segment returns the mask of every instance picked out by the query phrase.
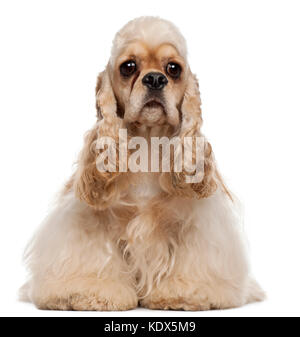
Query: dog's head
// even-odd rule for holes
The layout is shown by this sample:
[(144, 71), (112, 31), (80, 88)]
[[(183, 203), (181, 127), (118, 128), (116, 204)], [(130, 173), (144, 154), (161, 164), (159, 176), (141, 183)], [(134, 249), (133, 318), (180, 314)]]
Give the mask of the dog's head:
[[(167, 124), (178, 127), (182, 119), (182, 112), (186, 97), (192, 97), (196, 102), (198, 115), (200, 119), (200, 100), (197, 88), (197, 83), (188, 66), (186, 44), (182, 35), (172, 23), (162, 19), (153, 17), (142, 17), (129, 22), (119, 31), (114, 40), (110, 60), (105, 71), (99, 75), (96, 90), (98, 117), (105, 117), (114, 114), (128, 123), (133, 123), (138, 126), (142, 125), (153, 126)], [(191, 90), (195, 91), (194, 95)]]
[[(187, 60), (186, 42), (176, 27), (171, 23), (162, 19), (151, 17), (143, 17), (131, 21), (118, 32), (114, 40), (110, 60), (105, 70), (99, 74), (96, 89), (96, 104), (99, 120), (94, 127), (87, 135), (84, 148), (79, 159), (79, 168), (74, 178), (74, 184), (77, 195), (91, 205), (104, 208), (113, 200), (117, 200), (126, 188), (129, 181), (127, 175), (118, 170), (112, 172), (99, 172), (96, 163), (99, 152), (96, 148), (97, 140), (109, 137), (115, 140), (115, 144), (119, 144), (119, 130), (125, 127), (131, 131), (130, 137), (136, 132), (142, 134), (149, 126), (152, 132), (153, 127), (160, 126), (151, 134), (157, 134), (165, 136), (178, 136), (184, 145), (186, 137), (194, 140), (201, 135), (202, 117), (201, 119), (200, 97), (197, 80), (190, 70)], [(210, 144), (206, 142), (203, 150), (204, 164), (204, 174), (201, 183), (187, 184), (183, 178), (183, 172), (162, 172), (159, 181), (163, 191), (171, 195), (180, 195), (201, 198), (211, 195), (216, 189), (217, 181), (221, 181), (216, 169)], [(191, 163), (196, 162), (196, 152), (192, 151)], [(171, 162), (180, 153), (174, 152)], [(115, 162), (119, 163), (119, 158), (116, 153)]]

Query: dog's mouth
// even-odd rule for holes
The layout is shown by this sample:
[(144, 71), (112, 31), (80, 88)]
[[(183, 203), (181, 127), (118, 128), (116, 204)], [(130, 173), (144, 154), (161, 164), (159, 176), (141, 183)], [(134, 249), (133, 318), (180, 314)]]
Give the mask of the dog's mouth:
[(147, 108), (145, 109), (156, 111), (154, 110), (160, 109), (164, 112), (165, 112), (165, 108), (161, 101), (155, 100), (154, 99), (149, 101), (144, 105), (143, 109), (144, 109)]
[(149, 99), (143, 106), (140, 112), (138, 120), (139, 123), (145, 125), (152, 126), (156, 125), (160, 125), (164, 123), (166, 119), (166, 110), (164, 105), (163, 102), (157, 99)]
[(150, 98), (150, 99), (146, 101), (142, 108), (140, 113), (142, 114), (146, 114), (145, 113), (149, 115), (153, 114), (154, 115), (160, 115), (158, 114), (166, 115), (166, 108), (164, 102), (158, 98)]

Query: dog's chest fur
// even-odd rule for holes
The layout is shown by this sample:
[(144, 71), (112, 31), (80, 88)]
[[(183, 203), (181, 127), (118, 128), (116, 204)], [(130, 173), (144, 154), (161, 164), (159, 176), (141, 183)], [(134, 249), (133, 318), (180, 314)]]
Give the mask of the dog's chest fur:
[(135, 136), (144, 137), (142, 138), (146, 139), (149, 146), (148, 150), (148, 154), (149, 172), (144, 172), (136, 173), (131, 176), (131, 182), (130, 187), (128, 193), (130, 197), (136, 201), (138, 206), (141, 205), (145, 206), (145, 203), (153, 198), (162, 192), (159, 181), (160, 174), (151, 172), (151, 155), (151, 148), (150, 146), (152, 137), (157, 137), (170, 136), (169, 126), (164, 125), (150, 128), (145, 126), (141, 126), (138, 130), (135, 131)]
[(158, 174), (148, 172), (145, 173), (137, 173), (133, 182), (130, 186), (128, 193), (131, 199), (132, 198), (137, 204), (137, 206), (142, 206), (157, 195), (162, 191), (158, 180), (159, 177)]

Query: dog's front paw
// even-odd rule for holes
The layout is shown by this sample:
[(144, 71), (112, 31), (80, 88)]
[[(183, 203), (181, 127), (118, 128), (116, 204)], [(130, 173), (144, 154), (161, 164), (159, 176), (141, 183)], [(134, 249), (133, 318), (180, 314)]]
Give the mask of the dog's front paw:
[(157, 286), (151, 291), (149, 295), (145, 297), (140, 300), (140, 305), (147, 308), (151, 309), (162, 310), (181, 310), (194, 311), (207, 310), (211, 309), (211, 304), (205, 295), (200, 295), (200, 293), (196, 290), (194, 285), (188, 284), (179, 280), (175, 279), (171, 281), (171, 280), (163, 282)]
[(226, 282), (216, 282), (210, 285), (190, 280), (178, 279), (175, 279), (166, 281), (155, 287), (147, 297), (141, 299), (140, 303), (141, 305), (150, 309), (173, 310), (188, 310), (192, 311), (216, 309), (225, 309), (238, 307), (246, 303), (245, 287), (236, 287), (231, 285)]
[(40, 288), (33, 289), (32, 296), (32, 300), (39, 309), (50, 310), (68, 310), (91, 311), (110, 311), (129, 310), (137, 307), (138, 302), (136, 293), (133, 288), (126, 284), (116, 281), (103, 281), (95, 279), (77, 279), (67, 282), (53, 282), (45, 284)]
[(201, 303), (198, 303), (192, 299), (188, 299), (180, 296), (176, 297), (151, 296), (150, 298), (147, 298), (140, 301), (140, 305), (147, 308), (157, 310), (181, 310), (194, 311), (207, 310), (211, 309), (211, 308), (208, 302), (202, 300)]

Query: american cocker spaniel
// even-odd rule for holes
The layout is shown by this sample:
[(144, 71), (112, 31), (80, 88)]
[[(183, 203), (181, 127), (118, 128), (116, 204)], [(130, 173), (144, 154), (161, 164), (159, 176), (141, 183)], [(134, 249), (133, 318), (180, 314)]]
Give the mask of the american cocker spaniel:
[[(25, 255), (31, 277), (21, 290), (22, 298), (33, 302), (38, 308), (64, 310), (127, 310), (140, 306), (152, 309), (171, 309), (200, 310), (232, 308), (263, 299), (265, 294), (251, 276), (235, 199), (225, 186), (217, 170), (211, 147), (201, 132), (202, 117), (197, 79), (191, 71), (187, 59), (186, 43), (182, 35), (172, 23), (156, 17), (141, 17), (129, 22), (117, 34), (113, 42), (111, 56), (105, 70), (98, 77), (96, 89), (97, 121), (86, 135), (84, 146), (79, 157), (76, 171), (66, 184), (52, 210), (28, 246)], [(169, 145), (170, 170), (164, 170), (161, 165), (169, 152), (158, 155), (158, 167), (150, 166), (151, 147), (155, 140), (171, 140), (175, 138), (186, 146), (180, 152), (173, 142)], [(188, 154), (190, 149), (192, 154), (188, 165), (196, 164), (199, 157), (200, 179), (191, 179), (192, 173), (187, 164), (181, 172), (173, 167), (180, 154)], [(202, 139), (202, 146), (199, 154), (194, 148), (197, 138)], [(107, 139), (113, 141), (113, 147), (106, 143)], [(133, 169), (128, 169), (130, 159)]]

